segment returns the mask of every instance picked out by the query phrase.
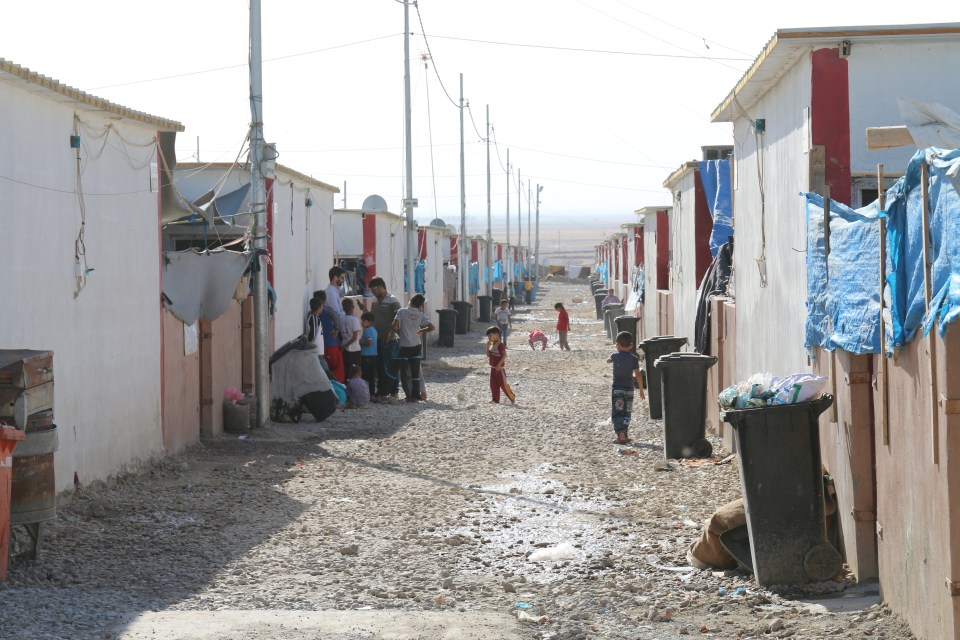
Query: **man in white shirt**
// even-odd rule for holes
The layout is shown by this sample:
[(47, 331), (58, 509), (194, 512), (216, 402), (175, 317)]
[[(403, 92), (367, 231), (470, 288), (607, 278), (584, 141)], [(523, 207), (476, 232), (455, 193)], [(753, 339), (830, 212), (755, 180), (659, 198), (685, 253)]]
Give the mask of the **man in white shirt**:
[(399, 352), (398, 359), (408, 362), (410, 373), (410, 383), (406, 400), (409, 404), (420, 401), (420, 370), (422, 342), (422, 334), (433, 331), (435, 327), (422, 311), (426, 300), (422, 294), (417, 294), (412, 297), (408, 306), (399, 310), (391, 327), (399, 336)]

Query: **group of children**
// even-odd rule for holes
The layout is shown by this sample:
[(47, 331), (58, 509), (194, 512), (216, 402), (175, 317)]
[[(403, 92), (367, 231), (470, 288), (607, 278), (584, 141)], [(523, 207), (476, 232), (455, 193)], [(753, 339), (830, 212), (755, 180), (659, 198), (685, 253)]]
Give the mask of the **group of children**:
[[(618, 443), (629, 443), (629, 429), (632, 419), (633, 402), (637, 391), (641, 400), (645, 398), (643, 374), (639, 358), (634, 350), (634, 339), (631, 333), (624, 331), (617, 334), (615, 341), (616, 350), (606, 361), (613, 366), (613, 377), (611, 395), (611, 419)], [(511, 402), (515, 403), (515, 395), (506, 380), (505, 364), (507, 356), (506, 336), (512, 326), (511, 316), (505, 299), (495, 313), (496, 326), (489, 327), (486, 331), (487, 340), (486, 353), (490, 368), (491, 403), (499, 404), (502, 391)], [(558, 343), (561, 350), (571, 350), (566, 340), (570, 325), (568, 313), (561, 302), (557, 302), (554, 307), (559, 312), (556, 328), (559, 335)], [(541, 350), (545, 350), (549, 341), (540, 329), (530, 332), (528, 341), (531, 348), (535, 350), (537, 344), (541, 344)]]

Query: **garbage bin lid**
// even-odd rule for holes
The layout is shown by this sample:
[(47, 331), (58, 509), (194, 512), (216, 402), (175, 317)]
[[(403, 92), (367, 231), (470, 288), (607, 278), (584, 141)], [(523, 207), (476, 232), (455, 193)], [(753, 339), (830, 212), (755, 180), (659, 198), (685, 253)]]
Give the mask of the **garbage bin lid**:
[(713, 356), (709, 356), (696, 353), (686, 352), (678, 352), (660, 356), (654, 363), (655, 367), (671, 366), (679, 364), (695, 364), (708, 368), (716, 364), (718, 359)]

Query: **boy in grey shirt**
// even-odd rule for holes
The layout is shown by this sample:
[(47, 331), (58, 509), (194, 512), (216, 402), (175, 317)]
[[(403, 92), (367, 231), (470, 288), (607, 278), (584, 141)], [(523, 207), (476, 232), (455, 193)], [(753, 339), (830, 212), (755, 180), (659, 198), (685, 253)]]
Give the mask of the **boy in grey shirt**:
[(421, 351), (422, 347), (421, 336), (425, 333), (433, 331), (435, 327), (423, 312), (425, 301), (424, 295), (418, 294), (412, 297), (408, 306), (398, 311), (391, 328), (399, 334), (399, 351), (398, 360), (404, 361), (408, 363), (410, 374), (410, 385), (406, 392), (406, 401), (411, 404), (420, 401), (420, 363), (422, 358)]

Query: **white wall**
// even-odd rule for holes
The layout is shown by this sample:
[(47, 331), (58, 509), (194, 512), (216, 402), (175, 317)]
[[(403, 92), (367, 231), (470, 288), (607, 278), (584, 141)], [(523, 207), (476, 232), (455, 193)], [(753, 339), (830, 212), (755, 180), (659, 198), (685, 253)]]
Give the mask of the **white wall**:
[(658, 335), (657, 328), (658, 307), (657, 284), (657, 213), (654, 212), (644, 216), (644, 242), (645, 264), (645, 296), (643, 320), (645, 336), (650, 337)]
[(696, 313), (696, 300), (698, 285), (696, 274), (695, 196), (696, 172), (691, 170), (686, 172), (677, 182), (670, 187), (672, 193), (681, 192), (679, 201), (674, 197), (673, 208), (669, 215), (670, 219), (670, 287), (673, 292), (674, 320), (674, 335), (681, 337), (686, 337), (693, 343)]
[[(129, 465), (161, 454), (161, 326), (158, 194), (151, 191), (151, 162), (157, 162), (154, 147), (156, 128), (122, 119), (105, 118), (85, 107), (77, 111), (90, 130), (82, 130), (82, 181), (86, 211), (85, 243), (88, 266), (94, 269), (79, 295), (75, 297), (74, 253), (81, 220), (76, 188), (76, 152), (67, 145), (73, 130), (74, 107), (62, 97), (51, 98), (0, 82), (0, 103), (5, 117), (0, 118), (0, 139), (6, 152), (0, 155), (0, 186), (4, 228), (0, 235), (0, 298), (7, 302), (6, 312), (0, 315), (0, 348), (50, 350), (54, 352), (55, 420), (59, 428), (60, 447), (55, 459), (57, 489), (72, 487), (75, 472), (83, 484), (109, 476)], [(96, 140), (109, 124), (115, 129), (104, 139)], [(127, 141), (125, 152), (117, 137), (118, 132)]]
[(734, 202), (737, 240), (734, 255), (737, 331), (736, 376), (743, 380), (754, 372), (768, 371), (779, 375), (809, 371), (804, 343), (806, 284), (805, 246), (806, 228), (804, 199), (797, 194), (809, 188), (809, 171), (804, 134), (804, 110), (811, 102), (811, 62), (809, 56), (802, 56), (769, 93), (750, 109), (750, 118), (766, 118), (766, 132), (760, 138), (764, 149), (762, 165), (765, 185), (766, 287), (761, 287), (757, 260), (761, 254), (761, 215), (757, 148), (750, 121), (742, 116), (734, 122), (735, 156)]
[[(325, 288), (329, 282), (328, 272), (333, 263), (334, 250), (330, 230), (335, 192), (305, 183), (278, 171), (273, 190), (273, 285), (277, 295), (274, 334), (277, 347), (303, 332), (303, 323), (313, 291)], [(308, 193), (313, 204), (310, 208), (305, 205)]]
[(422, 227), (425, 231), (426, 252), (425, 267), (425, 296), (427, 300), (426, 311), (435, 326), (439, 326), (439, 319), (438, 310), (449, 307), (443, 291), (443, 276), (444, 272), (442, 244), (449, 241), (444, 234), (445, 230), (434, 227)]
[(377, 275), (384, 279), (389, 292), (395, 295), (401, 302), (405, 300), (404, 291), (405, 226), (401, 218), (392, 214), (377, 214), (376, 238), (377, 256)]
[(855, 174), (864, 172), (875, 175), (877, 163), (884, 163), (886, 173), (902, 174), (917, 148), (911, 146), (879, 151), (867, 151), (865, 132), (866, 127), (903, 125), (896, 99), (902, 97), (929, 103), (940, 103), (960, 113), (960, 83), (956, 82), (956, 61), (960, 55), (960, 42), (932, 42), (928, 37), (925, 42), (857, 42), (853, 47), (848, 62), (851, 140), (851, 169)]
[(335, 257), (359, 257), (363, 255), (363, 212), (353, 210), (335, 211), (333, 215), (333, 244)]

